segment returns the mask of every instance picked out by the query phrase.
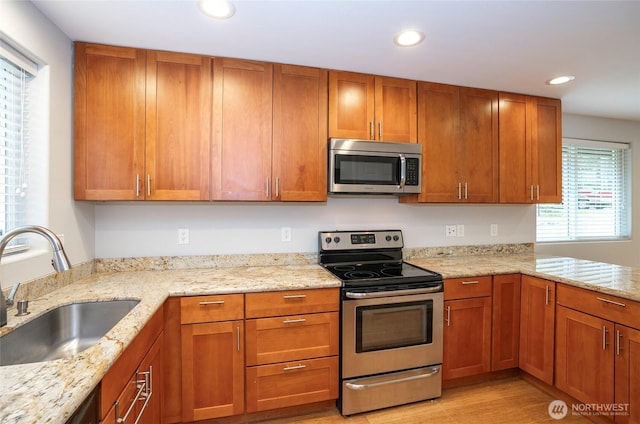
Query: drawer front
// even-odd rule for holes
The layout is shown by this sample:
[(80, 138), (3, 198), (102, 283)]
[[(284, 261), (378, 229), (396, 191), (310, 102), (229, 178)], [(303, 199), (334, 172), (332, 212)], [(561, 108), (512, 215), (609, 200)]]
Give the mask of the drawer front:
[(483, 276), (481, 277), (457, 278), (444, 280), (444, 300), (448, 300), (469, 298), (491, 296), (492, 288), (492, 276)]
[(259, 365), (312, 358), (331, 356), (338, 354), (339, 328), (339, 312), (334, 312), (255, 319), (246, 320), (246, 366)]
[(640, 330), (640, 302), (630, 300), (594, 291), (584, 289), (563, 284), (558, 284), (556, 298), (558, 304), (589, 314), (611, 321), (626, 325)]
[(181, 309), (181, 324), (201, 323), (206, 322), (225, 321), (243, 319), (244, 315), (244, 295), (240, 294), (235, 294), (231, 295), (222, 295), (200, 296), (183, 297), (180, 299)]
[(288, 291), (253, 293), (246, 294), (246, 318), (255, 318), (279, 316), (322, 312), (339, 311), (339, 288), (330, 288), (328, 289), (294, 290)]
[(334, 399), (338, 398), (338, 356), (332, 357), (252, 367), (246, 368), (246, 412), (250, 413)]

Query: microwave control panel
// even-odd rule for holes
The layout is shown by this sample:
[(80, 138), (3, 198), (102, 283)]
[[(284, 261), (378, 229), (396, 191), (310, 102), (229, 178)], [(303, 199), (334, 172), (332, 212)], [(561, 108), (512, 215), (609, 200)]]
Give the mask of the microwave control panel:
[(420, 171), (419, 166), (419, 160), (416, 158), (406, 158), (406, 180), (405, 184), (412, 186), (419, 186), (419, 175)]

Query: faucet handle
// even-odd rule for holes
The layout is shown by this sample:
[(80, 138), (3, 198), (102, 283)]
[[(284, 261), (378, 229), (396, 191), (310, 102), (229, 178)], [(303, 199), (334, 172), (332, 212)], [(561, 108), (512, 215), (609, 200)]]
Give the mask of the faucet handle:
[(12, 306), (14, 302), (15, 295), (21, 283), (19, 282), (18, 282), (14, 284), (6, 300), (6, 305), (8, 306)]

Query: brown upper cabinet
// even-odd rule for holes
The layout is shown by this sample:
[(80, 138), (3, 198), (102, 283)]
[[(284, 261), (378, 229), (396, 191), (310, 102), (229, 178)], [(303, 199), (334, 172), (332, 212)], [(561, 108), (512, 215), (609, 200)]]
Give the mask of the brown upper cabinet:
[(341, 71), (329, 71), (329, 136), (339, 138), (349, 138), (384, 141), (407, 142), (415, 143), (417, 139), (416, 102), (416, 81)]
[(498, 202), (498, 95), (496, 91), (425, 82), (418, 82), (418, 141), (422, 146), (422, 154), (425, 159), (422, 171), (422, 194), (400, 198), (402, 202), (491, 203)]
[(327, 87), (327, 71), (320, 69), (223, 58), (214, 60), (214, 94), (212, 167), (214, 200), (288, 201), (326, 201)]
[(97, 45), (84, 43), (75, 43), (75, 198), (81, 200), (209, 200), (209, 163), (211, 92), (211, 59), (193, 55)]
[(499, 93), (500, 167), (500, 203), (560, 203), (562, 199), (562, 157), (561, 104), (560, 100), (507, 93)]

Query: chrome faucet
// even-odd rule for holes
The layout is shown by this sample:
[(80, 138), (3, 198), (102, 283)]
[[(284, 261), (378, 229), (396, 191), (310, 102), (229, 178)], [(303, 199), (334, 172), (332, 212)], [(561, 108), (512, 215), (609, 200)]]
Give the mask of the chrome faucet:
[[(5, 234), (0, 241), (0, 260), (7, 245), (15, 236), (26, 233), (33, 233), (41, 235), (48, 241), (52, 248), (53, 252), (52, 265), (56, 272), (61, 272), (71, 269), (71, 264), (58, 237), (50, 230), (44, 227), (32, 225), (28, 225), (13, 229)], [(11, 306), (18, 285), (15, 285), (9, 297), (6, 301), (0, 288), (0, 327), (7, 325), (7, 306)]]

